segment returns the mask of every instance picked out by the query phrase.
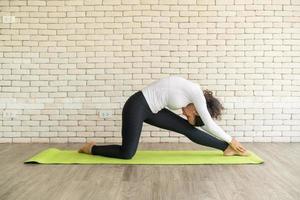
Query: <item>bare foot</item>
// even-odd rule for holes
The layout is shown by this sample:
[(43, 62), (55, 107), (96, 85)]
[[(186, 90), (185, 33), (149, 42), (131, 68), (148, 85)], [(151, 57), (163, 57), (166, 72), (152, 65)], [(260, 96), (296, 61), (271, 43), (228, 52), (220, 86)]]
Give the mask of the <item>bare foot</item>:
[(78, 150), (79, 153), (82, 153), (91, 154), (91, 149), (93, 145), (96, 145), (96, 142), (92, 141), (93, 142), (89, 142), (87, 143)]
[(242, 156), (249, 156), (250, 154), (250, 152), (246, 150), (245, 152), (241, 152), (234, 150), (229, 144), (228, 147), (224, 150), (223, 155), (226, 156), (231, 156), (235, 155)]

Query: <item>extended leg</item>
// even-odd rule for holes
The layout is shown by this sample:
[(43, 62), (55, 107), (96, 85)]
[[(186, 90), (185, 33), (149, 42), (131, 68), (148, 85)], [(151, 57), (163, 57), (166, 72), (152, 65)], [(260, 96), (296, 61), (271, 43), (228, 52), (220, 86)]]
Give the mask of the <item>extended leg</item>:
[(223, 151), (226, 149), (229, 144), (226, 142), (218, 139), (201, 130), (198, 129), (189, 123), (187, 120), (173, 112), (165, 108), (154, 114), (150, 115), (145, 121), (147, 123), (157, 127), (177, 132), (182, 134), (186, 136), (192, 141), (198, 144), (214, 148), (219, 149)]

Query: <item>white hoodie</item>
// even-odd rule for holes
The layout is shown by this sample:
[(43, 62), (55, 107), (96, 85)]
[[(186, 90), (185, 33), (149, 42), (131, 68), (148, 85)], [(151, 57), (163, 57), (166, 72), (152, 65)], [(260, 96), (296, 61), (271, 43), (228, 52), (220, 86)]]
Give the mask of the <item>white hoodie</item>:
[(152, 112), (156, 113), (165, 107), (167, 107), (173, 110), (180, 109), (184, 107), (190, 103), (193, 103), (200, 117), (204, 124), (201, 128), (223, 140), (230, 143), (232, 139), (232, 137), (223, 131), (214, 121), (211, 117), (207, 109), (206, 100), (200, 85), (186, 79), (182, 77), (175, 75), (170, 76), (162, 78), (159, 80), (153, 82), (141, 90)]

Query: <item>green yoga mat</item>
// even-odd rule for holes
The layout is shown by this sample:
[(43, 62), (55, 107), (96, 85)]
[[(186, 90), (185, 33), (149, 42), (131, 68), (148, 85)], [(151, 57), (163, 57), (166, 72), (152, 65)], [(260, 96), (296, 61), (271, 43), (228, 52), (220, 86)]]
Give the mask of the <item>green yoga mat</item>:
[(223, 156), (223, 152), (220, 150), (172, 150), (138, 150), (132, 159), (123, 159), (104, 157), (105, 156), (91, 155), (82, 153), (78, 153), (77, 150), (62, 150), (55, 148), (48, 148), (29, 159), (23, 162), (26, 164), (32, 163), (41, 164), (129, 164), (160, 165), (171, 164), (175, 165), (182, 164), (188, 165), (189, 164), (259, 164), (264, 162), (261, 158), (251, 151), (249, 156)]

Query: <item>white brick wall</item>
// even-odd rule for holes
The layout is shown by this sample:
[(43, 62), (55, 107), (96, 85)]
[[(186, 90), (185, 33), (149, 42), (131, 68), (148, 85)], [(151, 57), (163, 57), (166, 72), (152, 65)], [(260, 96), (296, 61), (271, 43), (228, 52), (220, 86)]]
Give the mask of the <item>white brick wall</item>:
[[(222, 121), (216, 121), (226, 132), (242, 141), (267, 142), (300, 142), (300, 0), (109, 0), (0, 0), (0, 143), (44, 143), (86, 142), (92, 140), (109, 143), (121, 142), (121, 113), (123, 105), (129, 96), (153, 81), (166, 76), (176, 74), (183, 76), (215, 92), (226, 108)], [(144, 123), (141, 142), (190, 142), (187, 138), (177, 133), (160, 129)], [(97, 114), (101, 109), (113, 111), (113, 118), (101, 119)], [(1, 16), (15, 16), (15, 23), (4, 23)], [(181, 114), (179, 110), (174, 112)]]

